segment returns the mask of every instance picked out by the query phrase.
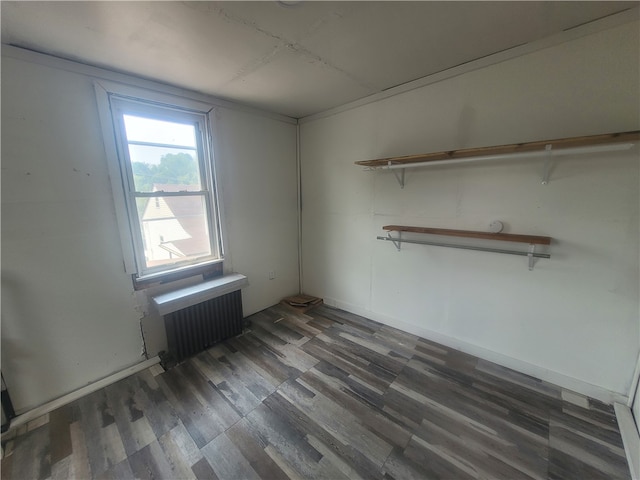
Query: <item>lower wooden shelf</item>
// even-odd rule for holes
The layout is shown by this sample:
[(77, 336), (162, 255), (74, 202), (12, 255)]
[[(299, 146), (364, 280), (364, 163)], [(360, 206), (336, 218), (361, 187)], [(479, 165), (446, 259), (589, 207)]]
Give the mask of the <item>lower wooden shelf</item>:
[(524, 235), (516, 234), (496, 233), (477, 231), (458, 230), (435, 228), (407, 226), (388, 225), (381, 228), (386, 231), (408, 232), (448, 236), (485, 239), (541, 245), (550, 245), (551, 241), (551, 237), (544, 236)]
[[(535, 250), (536, 245), (540, 245), (547, 246), (551, 244), (551, 237), (543, 236), (512, 234), (446, 229), (425, 227), (388, 225), (381, 228), (388, 232), (387, 237), (379, 236), (376, 238), (379, 240), (391, 241), (400, 252), (402, 243), (409, 243), (462, 249), (514, 255), (527, 256), (529, 260), (529, 270), (533, 269), (535, 258), (550, 258), (550, 254), (537, 252)], [(407, 239), (402, 239), (402, 232), (416, 233), (441, 236), (470, 238), (501, 241), (504, 242), (525, 243), (530, 246), (527, 251), (510, 250), (468, 245), (451, 244), (447, 243)], [(398, 237), (392, 237), (390, 232), (398, 232)]]

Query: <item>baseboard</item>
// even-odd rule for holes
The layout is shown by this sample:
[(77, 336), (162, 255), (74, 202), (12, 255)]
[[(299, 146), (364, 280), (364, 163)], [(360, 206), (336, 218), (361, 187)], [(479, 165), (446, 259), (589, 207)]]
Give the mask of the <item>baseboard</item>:
[(37, 418), (78, 399), (125, 378), (148, 368), (160, 362), (159, 356), (156, 356), (108, 376), (102, 379), (60, 397), (49, 402), (22, 413), (11, 420), (10, 427), (8, 431), (3, 434), (3, 436), (8, 435), (15, 429)]
[(637, 454), (640, 452), (640, 434), (635, 423), (631, 410), (627, 405), (615, 402), (614, 407), (628, 462), (632, 480), (640, 480), (640, 455)]
[(443, 345), (520, 372), (574, 392), (596, 399), (608, 404), (612, 404), (616, 402), (627, 404), (628, 396), (620, 393), (611, 391), (606, 389), (572, 377), (499, 353), (490, 350), (452, 337), (381, 314), (368, 310), (359, 306), (329, 297), (324, 297), (325, 304), (356, 314)]

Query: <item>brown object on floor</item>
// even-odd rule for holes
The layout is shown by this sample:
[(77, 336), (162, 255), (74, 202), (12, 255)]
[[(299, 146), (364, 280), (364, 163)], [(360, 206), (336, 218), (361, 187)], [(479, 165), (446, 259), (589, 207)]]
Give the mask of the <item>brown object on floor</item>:
[(284, 298), (281, 303), (289, 306), (294, 308), (301, 313), (305, 313), (316, 306), (323, 303), (323, 300), (320, 298), (308, 295), (302, 294)]

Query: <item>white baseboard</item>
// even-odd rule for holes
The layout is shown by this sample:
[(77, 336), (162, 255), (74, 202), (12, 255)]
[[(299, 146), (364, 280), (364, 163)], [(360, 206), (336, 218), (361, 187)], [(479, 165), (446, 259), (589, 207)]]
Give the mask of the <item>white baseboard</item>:
[(429, 340), (517, 371), (566, 389), (601, 401), (608, 404), (612, 404), (616, 402), (627, 404), (628, 396), (621, 393), (615, 392), (563, 374), (502, 354), (490, 350), (452, 337), (381, 314), (363, 308), (337, 299), (324, 297), (323, 299), (325, 304), (356, 314)]
[(23, 413), (17, 416), (11, 420), (9, 431), (2, 435), (7, 435), (13, 430), (37, 418), (78, 399), (125, 378), (148, 368), (160, 362), (159, 356), (156, 356), (120, 371), (65, 395)]
[(628, 462), (632, 479), (635, 480), (640, 480), (640, 435), (634, 420), (631, 410), (627, 405), (615, 402), (614, 407)]

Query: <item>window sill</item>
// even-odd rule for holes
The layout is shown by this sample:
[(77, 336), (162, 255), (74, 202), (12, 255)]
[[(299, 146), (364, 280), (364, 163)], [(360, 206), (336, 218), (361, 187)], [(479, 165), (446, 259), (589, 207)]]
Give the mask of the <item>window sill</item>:
[(240, 289), (248, 285), (248, 280), (246, 276), (239, 274), (230, 274), (198, 284), (160, 295), (152, 298), (154, 304), (157, 310), (160, 315), (165, 315), (211, 299), (216, 298)]
[(199, 266), (191, 266), (165, 273), (150, 275), (146, 277), (133, 277), (134, 290), (142, 290), (157, 285), (171, 282), (198, 275), (203, 275), (205, 280), (214, 277), (218, 277), (223, 275), (223, 260), (219, 259)]

